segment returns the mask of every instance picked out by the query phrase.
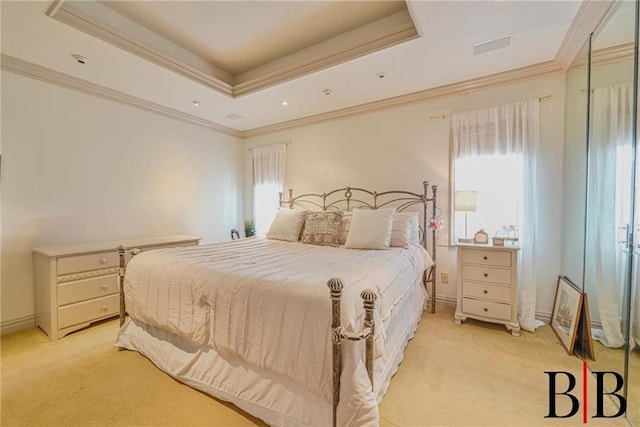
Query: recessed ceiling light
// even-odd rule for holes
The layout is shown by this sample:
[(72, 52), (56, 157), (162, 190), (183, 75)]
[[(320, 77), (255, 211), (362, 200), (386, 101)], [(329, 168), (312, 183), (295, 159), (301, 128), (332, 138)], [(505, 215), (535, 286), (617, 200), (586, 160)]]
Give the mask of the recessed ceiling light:
[(192, 102), (195, 107), (198, 107), (200, 104), (200, 102), (196, 100), (193, 100)]
[(379, 79), (383, 79), (387, 77), (387, 74), (383, 72), (376, 74), (376, 77)]
[(284, 100), (286, 101), (281, 101), (281, 105), (286, 107), (287, 106), (289, 105), (288, 101)]
[(88, 60), (87, 58), (79, 54), (73, 54), (71, 55), (78, 63), (82, 64), (86, 64)]

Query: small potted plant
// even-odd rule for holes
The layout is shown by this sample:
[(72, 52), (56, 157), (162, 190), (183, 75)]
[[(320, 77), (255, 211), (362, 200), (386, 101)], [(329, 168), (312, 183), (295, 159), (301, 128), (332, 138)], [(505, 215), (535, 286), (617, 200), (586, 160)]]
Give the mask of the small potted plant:
[(254, 219), (245, 219), (244, 221), (245, 235), (246, 237), (250, 237), (255, 236), (256, 232)]

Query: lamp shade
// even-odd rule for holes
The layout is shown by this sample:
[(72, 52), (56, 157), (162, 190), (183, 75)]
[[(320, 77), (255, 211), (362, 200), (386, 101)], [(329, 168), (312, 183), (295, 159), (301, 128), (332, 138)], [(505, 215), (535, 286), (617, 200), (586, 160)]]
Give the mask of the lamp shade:
[(455, 191), (455, 211), (474, 212), (477, 210), (477, 191)]

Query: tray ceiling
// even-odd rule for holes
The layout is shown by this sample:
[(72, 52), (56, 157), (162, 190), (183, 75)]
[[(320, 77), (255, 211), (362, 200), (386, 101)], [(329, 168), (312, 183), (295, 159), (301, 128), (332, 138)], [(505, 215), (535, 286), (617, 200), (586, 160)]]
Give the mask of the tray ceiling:
[(207, 1), (72, 1), (56, 1), (47, 13), (51, 17), (89, 34), (234, 97), (243, 95), (359, 57), (417, 37), (418, 33), (406, 3), (402, 1), (310, 1), (288, 2)]

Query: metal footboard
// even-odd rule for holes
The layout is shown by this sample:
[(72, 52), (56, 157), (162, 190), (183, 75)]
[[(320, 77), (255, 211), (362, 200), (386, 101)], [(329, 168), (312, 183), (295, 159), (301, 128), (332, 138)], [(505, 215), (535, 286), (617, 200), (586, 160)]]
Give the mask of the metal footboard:
[(332, 332), (332, 338), (333, 394), (333, 426), (337, 426), (337, 408), (340, 397), (340, 381), (342, 370), (342, 343), (343, 339), (354, 341), (365, 340), (365, 362), (372, 389), (374, 384), (373, 372), (373, 360), (375, 324), (373, 314), (377, 297), (376, 293), (370, 289), (366, 289), (362, 291), (361, 295), (365, 312), (364, 327), (359, 331), (353, 332), (343, 331), (341, 324), (341, 304), (342, 292), (344, 285), (340, 278), (332, 278), (326, 283), (330, 290), (330, 294), (332, 302), (332, 320), (331, 324)]

